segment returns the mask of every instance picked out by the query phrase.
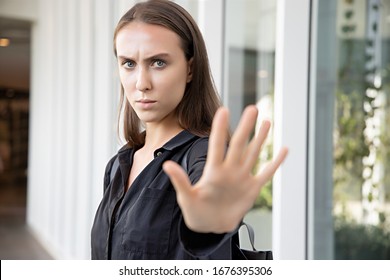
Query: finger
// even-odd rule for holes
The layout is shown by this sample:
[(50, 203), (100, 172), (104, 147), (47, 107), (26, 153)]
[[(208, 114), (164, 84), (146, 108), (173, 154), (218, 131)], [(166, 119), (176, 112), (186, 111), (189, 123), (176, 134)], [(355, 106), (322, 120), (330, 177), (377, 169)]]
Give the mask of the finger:
[(171, 161), (166, 161), (163, 165), (163, 169), (170, 179), (176, 191), (178, 199), (179, 201), (179, 196), (181, 196), (185, 197), (189, 195), (191, 188), (191, 183), (188, 177), (188, 176), (180, 165), (175, 162)]
[(244, 157), (245, 160), (244, 167), (251, 170), (254, 166), (256, 163), (259, 157), (261, 148), (263, 145), (268, 135), (271, 124), (269, 120), (264, 120), (261, 125), (258, 133), (256, 137), (253, 138), (248, 146), (247, 150)]
[(240, 163), (242, 155), (245, 150), (246, 145), (247, 145), (250, 134), (253, 130), (257, 117), (258, 111), (255, 105), (250, 106), (246, 107), (243, 113), (239, 123), (231, 139), (229, 146), (228, 152), (226, 156), (226, 162), (229, 164)]
[(222, 163), (225, 154), (228, 129), (228, 117), (229, 113), (226, 108), (221, 107), (217, 111), (215, 115), (213, 120), (212, 127), (209, 139), (209, 145), (206, 165), (217, 165)]
[(279, 153), (276, 158), (273, 159), (260, 173), (257, 177), (259, 186), (263, 186), (268, 180), (270, 180), (278, 168), (282, 163), (285, 159), (288, 153), (288, 149), (284, 146), (279, 152)]

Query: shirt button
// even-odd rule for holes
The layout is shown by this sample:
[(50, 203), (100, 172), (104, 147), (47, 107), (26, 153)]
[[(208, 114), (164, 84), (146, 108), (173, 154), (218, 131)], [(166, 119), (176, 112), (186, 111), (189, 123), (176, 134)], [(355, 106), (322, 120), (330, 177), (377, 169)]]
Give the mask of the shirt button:
[(162, 155), (162, 152), (160, 151), (158, 152), (157, 152), (156, 156), (157, 154), (157, 158), (158, 157)]

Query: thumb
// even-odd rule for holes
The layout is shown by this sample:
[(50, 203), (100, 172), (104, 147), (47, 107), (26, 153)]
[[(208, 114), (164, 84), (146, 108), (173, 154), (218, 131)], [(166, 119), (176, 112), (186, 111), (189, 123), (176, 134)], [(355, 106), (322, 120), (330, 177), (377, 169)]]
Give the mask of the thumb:
[(166, 161), (163, 165), (163, 169), (170, 179), (176, 191), (177, 195), (182, 195), (187, 196), (189, 193), (191, 189), (191, 183), (188, 177), (188, 176), (180, 165), (175, 162), (171, 161)]

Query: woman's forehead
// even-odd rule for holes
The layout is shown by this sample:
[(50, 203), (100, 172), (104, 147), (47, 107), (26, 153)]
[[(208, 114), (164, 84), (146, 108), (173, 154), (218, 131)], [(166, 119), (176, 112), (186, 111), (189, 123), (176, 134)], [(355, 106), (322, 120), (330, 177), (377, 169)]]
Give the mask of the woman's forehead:
[(136, 21), (137, 22), (132, 22), (126, 25), (118, 31), (116, 38), (116, 43), (130, 43), (137, 42), (161, 44), (165, 44), (169, 45), (169, 43), (174, 44), (180, 44), (180, 37), (176, 33), (169, 29), (163, 26), (154, 24), (150, 24)]
[[(152, 52), (153, 53), (158, 52), (162, 53), (177, 52), (181, 47), (181, 41), (179, 36), (171, 30), (163, 26), (136, 21), (128, 24), (123, 27), (118, 31), (115, 42), (118, 56), (128, 53), (141, 51), (148, 53)], [(120, 53), (125, 51), (126, 53)]]

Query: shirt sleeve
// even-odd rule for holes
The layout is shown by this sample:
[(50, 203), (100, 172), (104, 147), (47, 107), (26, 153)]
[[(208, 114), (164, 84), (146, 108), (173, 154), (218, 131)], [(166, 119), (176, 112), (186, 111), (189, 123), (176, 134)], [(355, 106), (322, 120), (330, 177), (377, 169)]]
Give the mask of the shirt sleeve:
[[(230, 257), (231, 237), (236, 233), (238, 229), (232, 232), (221, 234), (195, 232), (188, 228), (182, 216), (179, 223), (179, 238), (182, 245), (186, 252), (196, 258), (205, 259), (211, 258), (216, 259), (229, 259)], [(207, 156), (208, 144), (208, 138), (201, 138), (192, 145), (188, 154), (188, 173), (191, 183), (194, 184), (199, 180), (202, 175)]]

